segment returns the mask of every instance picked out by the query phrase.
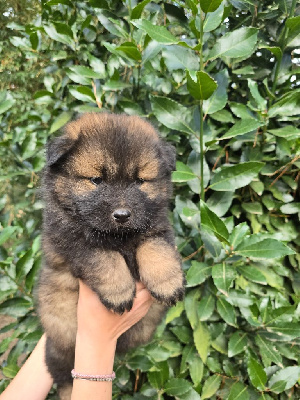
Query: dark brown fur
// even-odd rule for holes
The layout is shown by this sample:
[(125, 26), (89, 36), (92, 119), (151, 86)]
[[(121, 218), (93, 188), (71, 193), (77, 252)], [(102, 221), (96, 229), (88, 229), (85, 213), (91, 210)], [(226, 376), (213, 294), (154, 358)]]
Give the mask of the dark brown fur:
[[(78, 293), (78, 277), (95, 291), (106, 307), (120, 313), (131, 309), (135, 293), (135, 281), (141, 280), (157, 300), (143, 319), (118, 339), (118, 350), (125, 351), (130, 348), (149, 341), (166, 308), (182, 298), (184, 281), (180, 259), (175, 249), (172, 229), (167, 218), (168, 202), (171, 192), (170, 175), (175, 163), (175, 153), (173, 148), (161, 140), (153, 127), (142, 119), (131, 116), (93, 113), (84, 115), (67, 125), (62, 136), (51, 141), (47, 149), (47, 161), (43, 178), (43, 194), (45, 201), (43, 236), (44, 263), (39, 280), (38, 295), (40, 319), (47, 335), (46, 363), (60, 390), (61, 398), (69, 398), (70, 373), (74, 363), (74, 350), (77, 325), (76, 312)], [(119, 209), (131, 210), (131, 217), (121, 224), (112, 214)], [(103, 182), (95, 184), (89, 178), (101, 178)]]

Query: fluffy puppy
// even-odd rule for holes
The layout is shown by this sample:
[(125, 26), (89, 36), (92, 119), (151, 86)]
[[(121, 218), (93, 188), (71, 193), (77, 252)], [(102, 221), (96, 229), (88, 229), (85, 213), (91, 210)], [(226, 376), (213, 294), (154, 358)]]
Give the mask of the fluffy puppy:
[(52, 140), (47, 147), (47, 159), (43, 177), (42, 191), (45, 202), (43, 229), (43, 240), (44, 263), (40, 276), (38, 288), (39, 315), (47, 336), (46, 361), (48, 368), (60, 390), (61, 398), (68, 398), (71, 386), (71, 372), (74, 362), (74, 350), (77, 324), (76, 317), (79, 278), (95, 291), (104, 305), (119, 314), (131, 309), (135, 295), (135, 281), (142, 281), (157, 301), (151, 307), (147, 315), (138, 323), (120, 337), (117, 349), (123, 351), (149, 341), (166, 308), (183, 297), (184, 281), (180, 258), (175, 249), (173, 232), (167, 217), (168, 203), (171, 192), (170, 175), (175, 166), (175, 152), (173, 147), (163, 141), (151, 125), (138, 117), (103, 113), (89, 113), (66, 125), (63, 135)]

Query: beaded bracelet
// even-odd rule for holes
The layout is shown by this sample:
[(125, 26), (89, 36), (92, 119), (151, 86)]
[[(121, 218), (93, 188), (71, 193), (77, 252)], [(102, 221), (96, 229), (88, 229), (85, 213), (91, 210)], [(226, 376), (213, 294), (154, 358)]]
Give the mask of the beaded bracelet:
[(115, 373), (114, 370), (112, 374), (100, 375), (95, 375), (83, 374), (75, 372), (74, 368), (71, 372), (71, 375), (73, 379), (77, 379), (93, 381), (113, 381), (115, 378)]

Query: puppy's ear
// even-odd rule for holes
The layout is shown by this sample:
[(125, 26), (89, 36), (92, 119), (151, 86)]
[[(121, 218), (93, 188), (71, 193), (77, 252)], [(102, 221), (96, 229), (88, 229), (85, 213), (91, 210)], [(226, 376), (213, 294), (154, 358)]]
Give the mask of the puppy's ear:
[(46, 149), (46, 163), (48, 167), (51, 167), (55, 165), (60, 161), (68, 154), (75, 144), (76, 140), (67, 136), (63, 135), (64, 136), (54, 138), (47, 144)]
[(163, 141), (161, 148), (162, 153), (162, 157), (163, 159), (168, 172), (174, 171), (176, 168), (176, 151), (175, 147), (168, 143), (164, 142)]

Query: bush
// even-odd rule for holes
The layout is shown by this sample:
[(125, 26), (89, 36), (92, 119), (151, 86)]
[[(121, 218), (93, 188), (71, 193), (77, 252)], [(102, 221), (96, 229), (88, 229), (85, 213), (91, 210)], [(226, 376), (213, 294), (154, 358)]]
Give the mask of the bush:
[[(41, 334), (34, 307), (33, 288), (41, 261), (39, 241), (42, 205), (37, 194), (38, 178), (44, 163), (44, 146), (49, 136), (56, 135), (61, 127), (79, 112), (107, 110), (148, 117), (165, 138), (176, 146), (178, 155), (177, 170), (173, 173), (174, 197), (171, 216), (176, 233), (177, 246), (182, 255), (187, 278), (186, 299), (169, 310), (152, 343), (137, 349), (116, 360), (114, 399), (237, 399), (278, 399), (299, 398), (299, 311), (300, 279), (299, 234), (300, 198), (299, 194), (300, 140), (299, 120), (300, 106), (299, 72), (300, 14), (295, 0), (256, 1), (222, 0), (178, 1), (141, 1), (91, 0), (87, 1), (51, 0), (42, 2), (42, 10), (28, 22), (18, 23), (17, 11), (10, 12), (10, 43), (3, 42), (2, 53), (10, 55), (9, 64), (16, 73), (16, 80), (8, 74), (0, 96), (1, 215), (0, 254), (0, 312), (15, 318), (0, 331), (13, 333), (0, 344), (0, 353), (10, 349), (2, 368), (4, 377), (0, 385), (2, 391), (18, 371), (18, 359), (31, 351)], [(35, 11), (39, 3), (28, 2)]]

